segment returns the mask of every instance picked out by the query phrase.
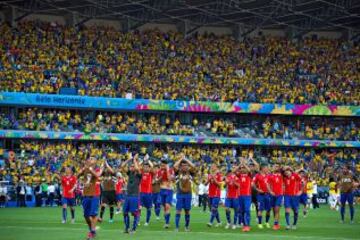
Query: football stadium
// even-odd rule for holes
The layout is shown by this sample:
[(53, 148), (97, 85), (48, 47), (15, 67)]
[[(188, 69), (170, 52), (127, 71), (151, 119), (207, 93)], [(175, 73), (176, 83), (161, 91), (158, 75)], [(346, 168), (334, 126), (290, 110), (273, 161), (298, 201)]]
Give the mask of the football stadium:
[(360, 239), (360, 1), (356, 0), (1, 0), (0, 5), (0, 240), (103, 240), (126, 239), (163, 240), (292, 239), (343, 240)]

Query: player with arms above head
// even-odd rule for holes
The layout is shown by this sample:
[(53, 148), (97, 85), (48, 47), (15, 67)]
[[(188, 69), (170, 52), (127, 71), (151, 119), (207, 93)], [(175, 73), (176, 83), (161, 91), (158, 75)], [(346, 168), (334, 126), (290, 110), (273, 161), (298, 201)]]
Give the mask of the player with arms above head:
[(271, 207), (270, 204), (270, 195), (268, 191), (269, 170), (268, 166), (264, 164), (260, 166), (260, 172), (255, 175), (253, 179), (253, 183), (252, 183), (257, 192), (258, 214), (257, 212), (258, 220), (258, 228), (263, 229), (262, 220), (262, 212), (265, 211), (266, 213), (266, 227), (270, 229), (270, 225), (269, 223)]
[(247, 164), (246, 163), (244, 159), (241, 159), (241, 162), (238, 171), (237, 178), (238, 176), (239, 186), (239, 215), (238, 217), (243, 224), (242, 232), (249, 232), (250, 230), (250, 224), (251, 216), (250, 212), (251, 204), (251, 197), (252, 181), (252, 177), (251, 170)]
[(160, 169), (157, 176), (160, 182), (160, 192), (161, 204), (163, 205), (165, 222), (164, 227), (165, 229), (169, 228), (170, 220), (170, 214), (171, 206), (173, 198), (173, 182), (175, 177), (174, 176), (174, 171), (168, 167), (168, 164), (166, 159), (162, 160)]
[(124, 190), (126, 183), (125, 179), (120, 171), (116, 173), (117, 180), (115, 186), (116, 197), (117, 205), (117, 209), (115, 214), (120, 214), (122, 205), (124, 201)]
[(192, 190), (193, 182), (195, 171), (195, 165), (182, 154), (179, 159), (174, 165), (174, 168), (176, 176), (177, 195), (176, 196), (177, 200), (176, 205), (176, 212), (175, 223), (176, 227), (175, 231), (179, 231), (179, 224), (181, 216), (181, 211), (184, 210), (185, 214), (185, 230), (186, 232), (190, 231), (189, 227), (190, 221), (190, 214), (192, 198)]
[[(254, 177), (260, 171), (260, 167), (259, 163), (255, 160), (254, 156), (254, 152), (252, 151), (250, 151), (249, 154), (249, 161), (250, 159), (249, 167), (251, 171), (252, 177)], [(252, 186), (251, 195), (252, 203), (255, 208), (255, 212), (257, 213), (258, 211), (257, 194), (256, 188), (253, 184)], [(257, 223), (258, 222), (258, 218), (256, 218)]]
[(218, 209), (220, 201), (221, 191), (221, 187), (223, 183), (223, 178), (224, 178), (221, 172), (216, 164), (212, 164), (211, 166), (210, 173), (208, 176), (207, 182), (205, 184), (207, 185), (208, 183), (209, 187), (209, 202), (211, 210), (211, 214), (209, 223), (206, 225), (210, 227), (213, 225), (213, 221), (216, 219), (217, 223), (217, 227), (221, 225), (221, 222)]
[(153, 167), (154, 177), (153, 175), (152, 190), (152, 202), (153, 204), (156, 217), (156, 220), (160, 220), (161, 203), (160, 192), (160, 183), (159, 176), (158, 171), (159, 173), (159, 167), (158, 163), (155, 163)]
[(270, 175), (268, 183), (268, 188), (270, 195), (270, 201), (274, 214), (274, 224), (273, 229), (275, 230), (279, 230), (280, 228), (280, 223), (279, 225), (280, 217), (280, 209), (282, 204), (283, 198), (283, 186), (284, 188), (283, 182), (283, 178), (282, 169), (280, 165), (276, 164), (273, 167), (273, 173)]
[(67, 219), (67, 209), (68, 205), (70, 207), (71, 215), (71, 223), (75, 223), (75, 208), (74, 208), (76, 203), (75, 200), (75, 190), (77, 187), (77, 178), (74, 174), (73, 176), (73, 171), (71, 167), (65, 167), (64, 175), (61, 177), (62, 195), (62, 223), (66, 223)]
[(100, 216), (98, 219), (99, 223), (103, 221), (103, 217), (105, 210), (106, 206), (108, 206), (110, 211), (110, 216), (109, 223), (113, 223), (114, 209), (114, 205), (116, 205), (116, 187), (115, 185), (117, 180), (116, 177), (115, 172), (110, 166), (106, 160), (105, 162), (105, 168), (103, 174), (102, 180), (102, 184), (101, 203)]
[[(259, 165), (255, 159), (253, 157), (253, 153), (254, 152), (250, 151), (247, 162), (245, 157), (240, 157), (240, 163), (245, 166), (242, 166), (242, 168), (246, 168), (246, 169), (251, 175), (251, 180), (257, 174), (259, 169)], [(239, 229), (241, 225), (244, 226), (244, 209), (240, 209), (240, 189), (238, 189), (239, 191), (239, 200), (238, 223), (238, 227)], [(257, 200), (254, 201), (254, 198), (256, 199), (256, 194), (255, 197), (253, 192), (257, 193), (255, 187), (254, 189), (253, 184), (251, 184), (251, 191), (250, 189), (251, 198), (250, 209), (251, 207), (251, 203), (256, 203), (255, 208), (258, 209), (257, 204)], [(240, 173), (240, 165), (237, 171), (237, 177)], [(250, 230), (250, 226), (247, 227), (249, 228), (245, 228), (245, 232)], [(242, 201), (244, 201), (243, 196), (241, 202)], [(245, 189), (247, 189), (247, 186), (245, 186)], [(244, 192), (241, 195), (244, 196)], [(242, 206), (245, 207), (246, 209), (246, 206)]]
[[(285, 167), (284, 170), (284, 197), (285, 213), (286, 225), (287, 223), (286, 229), (288, 230), (292, 229), (295, 230), (297, 225), (298, 218), (299, 204), (299, 196), (301, 195), (303, 187), (301, 183), (302, 181), (301, 177), (290, 168), (292, 167)], [(292, 227), (290, 225), (290, 213), (292, 209), (294, 215), (294, 219)]]
[(87, 239), (90, 240), (96, 238), (96, 227), (99, 204), (99, 199), (101, 191), (100, 188), (100, 182), (99, 180), (103, 172), (104, 167), (100, 168), (96, 166), (96, 159), (93, 157), (91, 157), (86, 160), (85, 165), (80, 171), (78, 175), (79, 176), (83, 175), (84, 177), (83, 199), (82, 203), (84, 212), (84, 217), (87, 224), (89, 228), (89, 231)]
[[(131, 157), (126, 161), (122, 163), (121, 167), (128, 177), (126, 193), (123, 209), (124, 222), (125, 228), (124, 233), (131, 233), (129, 234), (135, 233), (138, 225), (139, 213), (139, 207), (140, 203), (139, 198), (139, 192), (140, 184), (142, 176), (140, 167), (138, 161), (138, 154), (135, 154), (134, 157)], [(133, 214), (133, 224), (130, 230), (130, 220), (129, 213)]]
[(146, 220), (144, 226), (148, 226), (150, 221), (152, 208), (152, 187), (154, 175), (152, 162), (148, 160), (149, 161), (143, 161), (141, 173), (142, 171), (142, 177), (140, 185), (140, 197), (141, 209), (142, 207), (146, 208)]
[[(239, 185), (238, 178), (236, 175), (237, 167), (234, 163), (231, 170), (227, 175), (225, 179), (226, 189), (225, 210), (226, 214), (227, 224), (224, 229), (230, 229), (228, 228), (232, 227), (232, 229), (236, 229), (236, 227), (238, 212), (239, 203), (238, 198), (238, 191)], [(231, 209), (233, 209), (234, 213), (234, 222), (235, 223), (231, 224)]]
[(348, 203), (350, 211), (350, 223), (353, 224), (354, 222), (355, 209), (354, 208), (354, 196), (353, 191), (358, 185), (356, 178), (347, 166), (345, 166), (342, 171), (342, 172), (339, 177), (338, 181), (338, 185), (340, 192), (340, 204), (341, 223), (344, 223), (345, 217), (345, 209), (346, 203)]

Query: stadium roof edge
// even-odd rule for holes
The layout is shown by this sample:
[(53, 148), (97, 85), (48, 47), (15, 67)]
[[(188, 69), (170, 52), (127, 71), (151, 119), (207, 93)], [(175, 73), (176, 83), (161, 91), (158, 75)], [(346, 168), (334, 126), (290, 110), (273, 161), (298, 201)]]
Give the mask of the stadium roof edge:
[(114, 21), (120, 21), (126, 26), (125, 30), (131, 30), (147, 23), (176, 24), (184, 24), (187, 33), (205, 26), (238, 28), (238, 35), (242, 37), (257, 29), (282, 29), (290, 32), (294, 36), (299, 36), (315, 30), (346, 31), (355, 36), (360, 30), (360, 2), (352, 0), (296, 0), (292, 1), (282, 0), (176, 0), (65, 0), (5, 0), (0, 2), (0, 7), (4, 12), (5, 20), (11, 22), (19, 21), (30, 15), (41, 14), (66, 17), (66, 23), (75, 26), (93, 19), (100, 19)]

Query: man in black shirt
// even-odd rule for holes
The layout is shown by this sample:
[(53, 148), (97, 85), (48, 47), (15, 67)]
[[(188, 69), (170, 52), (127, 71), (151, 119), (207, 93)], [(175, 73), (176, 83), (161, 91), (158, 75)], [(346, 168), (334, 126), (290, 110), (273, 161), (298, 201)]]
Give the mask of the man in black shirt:
[(41, 207), (42, 201), (42, 194), (41, 187), (39, 183), (37, 183), (34, 190), (35, 198), (35, 206), (37, 207)]
[(20, 181), (16, 189), (17, 197), (17, 206), (20, 207), (26, 207), (26, 197), (25, 199), (26, 193), (26, 188), (25, 184), (23, 180), (20, 180)]
[(98, 219), (99, 222), (102, 222), (106, 206), (109, 206), (110, 212), (110, 217), (109, 222), (113, 224), (114, 206), (115, 204), (116, 206), (116, 200), (115, 185), (116, 179), (115, 172), (110, 166), (106, 160), (105, 162), (105, 169), (103, 173), (102, 184), (102, 188), (101, 197), (102, 195), (101, 201), (101, 205), (100, 216)]
[[(127, 191), (124, 204), (123, 206), (123, 210), (125, 229), (124, 233), (134, 233), (138, 224), (139, 204), (139, 189), (142, 176), (139, 165), (138, 160), (138, 153), (132, 159), (130, 158), (121, 165), (122, 169), (126, 172), (128, 177), (127, 186)], [(129, 213), (131, 213), (134, 217), (132, 229), (130, 231), (130, 222)], [(133, 160), (129, 167), (126, 166)]]

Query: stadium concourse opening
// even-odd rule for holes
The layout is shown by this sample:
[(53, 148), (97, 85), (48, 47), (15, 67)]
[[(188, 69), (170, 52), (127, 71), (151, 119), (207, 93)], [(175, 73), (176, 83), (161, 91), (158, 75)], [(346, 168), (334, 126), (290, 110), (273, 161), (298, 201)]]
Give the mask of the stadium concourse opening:
[(360, 45), (360, 2), (351, 0), (216, 0), (71, 0), (39, 0), (23, 1), (5, 0), (0, 2), (0, 209), (0, 240), (65, 239), (111, 239), (136, 234), (137, 239), (190, 239), (196, 237), (211, 239), (225, 239), (243, 237), (250, 239), (358, 239), (359, 221), (356, 214), (360, 197), (359, 181), (360, 165), (360, 77), (359, 73)]

